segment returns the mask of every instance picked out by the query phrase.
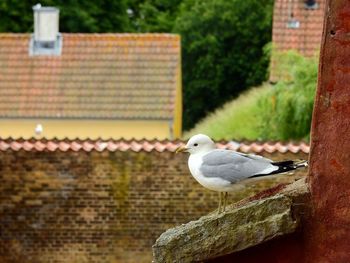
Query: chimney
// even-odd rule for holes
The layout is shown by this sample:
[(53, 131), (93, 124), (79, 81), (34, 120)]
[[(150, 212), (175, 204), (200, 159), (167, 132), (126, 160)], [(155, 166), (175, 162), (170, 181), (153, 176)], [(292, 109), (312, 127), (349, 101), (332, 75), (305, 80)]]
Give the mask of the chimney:
[(30, 55), (61, 55), (62, 38), (59, 32), (59, 9), (54, 7), (44, 7), (39, 3), (33, 6), (34, 18), (34, 33), (32, 36), (30, 47)]

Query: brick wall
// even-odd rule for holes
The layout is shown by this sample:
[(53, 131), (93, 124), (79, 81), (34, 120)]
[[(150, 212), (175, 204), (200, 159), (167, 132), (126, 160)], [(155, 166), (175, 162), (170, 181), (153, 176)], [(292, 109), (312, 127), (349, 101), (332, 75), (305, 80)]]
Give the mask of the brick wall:
[[(154, 151), (149, 153), (128, 151), (124, 152), (95, 151), (87, 152), (83, 151), (73, 152), (17, 151), (7, 150), (0, 153), (0, 262), (151, 262), (151, 247), (157, 237), (168, 228), (196, 218), (216, 208), (218, 195), (199, 186), (189, 174), (186, 155), (175, 155), (169, 151), (161, 153)], [(230, 196), (233, 202), (262, 189), (281, 182), (289, 182), (302, 175), (299, 173), (293, 176), (282, 176), (270, 181), (264, 180)], [(276, 160), (292, 158), (307, 158), (306, 154), (295, 155), (290, 153), (267, 156)]]

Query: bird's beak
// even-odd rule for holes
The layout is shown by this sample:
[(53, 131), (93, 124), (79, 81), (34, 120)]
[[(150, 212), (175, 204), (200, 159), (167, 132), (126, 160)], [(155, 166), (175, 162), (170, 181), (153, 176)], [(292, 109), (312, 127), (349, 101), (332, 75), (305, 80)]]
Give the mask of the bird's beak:
[(184, 146), (179, 146), (176, 150), (175, 152), (176, 154), (182, 152), (187, 152), (188, 148), (187, 148)]

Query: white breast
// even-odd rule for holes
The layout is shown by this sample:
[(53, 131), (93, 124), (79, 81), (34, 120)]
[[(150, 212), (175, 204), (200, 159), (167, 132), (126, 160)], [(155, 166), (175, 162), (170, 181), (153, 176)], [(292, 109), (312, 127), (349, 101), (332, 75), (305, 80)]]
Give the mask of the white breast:
[(232, 191), (232, 184), (228, 181), (224, 180), (220, 178), (210, 177), (204, 177), (200, 170), (200, 167), (202, 163), (202, 157), (204, 154), (197, 153), (199, 154), (191, 154), (188, 161), (188, 165), (191, 173), (194, 178), (203, 186), (211, 190), (224, 192), (228, 191)]

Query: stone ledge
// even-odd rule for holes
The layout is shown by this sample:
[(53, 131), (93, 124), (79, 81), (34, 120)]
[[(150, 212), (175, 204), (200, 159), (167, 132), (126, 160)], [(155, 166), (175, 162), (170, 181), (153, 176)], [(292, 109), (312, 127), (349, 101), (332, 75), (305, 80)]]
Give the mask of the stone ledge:
[(297, 228), (300, 221), (298, 215), (292, 214), (293, 207), (293, 203), (302, 201), (309, 192), (306, 186), (305, 179), (302, 179), (290, 185), (275, 195), (259, 200), (252, 201), (239, 207), (231, 206), (226, 212), (219, 215), (214, 213), (204, 216), (199, 219), (168, 230), (159, 237), (153, 246), (153, 255), (155, 263), (162, 262), (193, 262), (206, 260), (238, 251), (257, 245), (277, 237), (294, 232)]

